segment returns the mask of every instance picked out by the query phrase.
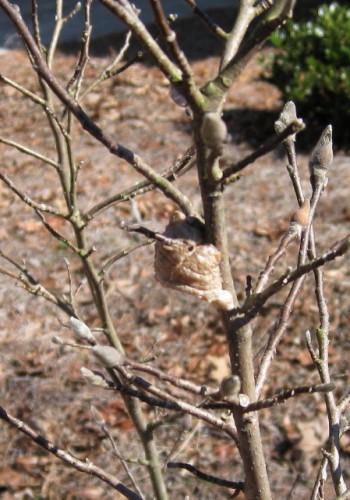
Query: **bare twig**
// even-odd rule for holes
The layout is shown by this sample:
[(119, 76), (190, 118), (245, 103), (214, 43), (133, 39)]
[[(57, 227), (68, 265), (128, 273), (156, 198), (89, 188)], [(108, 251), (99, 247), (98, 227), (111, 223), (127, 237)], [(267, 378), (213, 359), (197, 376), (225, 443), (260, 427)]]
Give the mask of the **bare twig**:
[(24, 203), (32, 208), (36, 211), (40, 211), (48, 213), (65, 219), (65, 215), (63, 214), (57, 209), (43, 203), (38, 203), (33, 200), (28, 196), (21, 190), (15, 186), (15, 185), (5, 174), (0, 171), (0, 178)]
[(37, 0), (31, 0), (32, 8), (32, 22), (34, 37), (39, 48), (42, 49), (42, 45), (40, 31), (40, 27), (38, 13), (38, 7)]
[(19, 274), (13, 273), (3, 268), (0, 268), (0, 272), (20, 283), (23, 288), (31, 294), (37, 296), (42, 297), (49, 302), (55, 305), (70, 316), (74, 315), (74, 312), (69, 304), (59, 298), (51, 292), (46, 289), (29, 271), (24, 264), (20, 264), (12, 258), (8, 256), (0, 250), (0, 257), (16, 268), (19, 272)]
[(261, 410), (262, 409), (267, 408), (283, 403), (287, 400), (296, 396), (304, 394), (323, 393), (328, 393), (334, 390), (335, 386), (333, 383), (327, 383), (323, 384), (318, 384), (311, 386), (302, 386), (291, 389), (286, 389), (271, 397), (263, 400), (258, 401), (249, 405), (243, 409), (244, 413)]
[(253, 20), (255, 15), (255, 11), (253, 7), (254, 3), (254, 0), (244, 0), (239, 3), (239, 8), (236, 20), (234, 26), (228, 35), (226, 41), (225, 48), (220, 65), (220, 69), (224, 68), (233, 58), (235, 56), (252, 20)]
[(67, 86), (67, 90), (72, 93), (77, 100), (78, 98), (83, 78), (84, 72), (86, 68), (89, 58), (89, 47), (92, 28), (91, 21), (91, 15), (90, 17), (92, 0), (85, 0), (84, 4), (84, 8), (85, 22), (83, 32), (81, 38), (82, 43), (79, 57), (75, 69), (74, 73), (72, 77)]
[[(290, 17), (296, 0), (288, 0), (286, 1), (278, 1), (260, 17), (260, 21), (248, 34), (244, 39), (235, 55), (231, 56), (231, 50), (227, 57), (223, 62), (220, 73), (213, 80), (209, 82), (202, 88), (202, 92), (210, 101), (213, 106), (216, 102), (219, 107), (228, 90), (254, 54), (258, 52), (270, 35)], [(251, 9), (252, 4), (252, 0), (244, 0), (242, 3), (247, 10)], [(250, 15), (248, 12), (249, 17), (254, 15), (254, 10)], [(239, 34), (238, 40), (243, 37)], [(242, 23), (244, 29), (241, 31), (245, 32), (244, 24)], [(232, 51), (233, 55), (236, 49)]]
[(285, 389), (281, 391), (269, 398), (264, 399), (248, 404), (244, 406), (239, 403), (239, 399), (219, 402), (205, 402), (199, 407), (206, 409), (229, 409), (243, 413), (249, 413), (272, 407), (284, 403), (289, 399), (303, 394), (322, 393), (327, 393), (333, 391), (336, 386), (332, 383), (328, 383), (326, 384), (318, 384), (310, 386), (301, 386), (290, 389)]
[(192, 69), (185, 55), (178, 44), (176, 34), (170, 27), (163, 10), (160, 0), (149, 0), (155, 16), (156, 21), (175, 60), (182, 73), (181, 93), (183, 94), (189, 104), (196, 106), (199, 92), (194, 80)]
[(141, 248), (154, 242), (152, 238), (147, 240), (136, 244), (123, 250), (116, 252), (111, 256), (107, 259), (100, 271), (101, 278), (102, 277), (103, 277), (110, 268), (112, 266), (119, 260), (129, 255), (140, 248)]
[(107, 66), (91, 83), (80, 95), (80, 100), (98, 85), (106, 80), (115, 76), (118, 74), (123, 72), (133, 64), (141, 59), (143, 54), (140, 50), (132, 59), (119, 67), (118, 66), (124, 56), (130, 45), (131, 36), (131, 32), (129, 31), (126, 36), (126, 38), (123, 46), (119, 52), (111, 62)]
[(312, 271), (335, 259), (340, 256), (344, 255), (349, 249), (350, 245), (350, 235), (347, 236), (337, 243), (333, 245), (331, 249), (324, 253), (324, 255), (298, 267), (294, 270), (286, 273), (264, 290), (255, 296), (254, 300), (248, 300), (248, 308), (251, 310), (259, 308), (271, 297), (280, 291), (289, 284), (296, 281)]
[(294, 240), (297, 235), (289, 231), (287, 231), (281, 239), (280, 244), (276, 251), (270, 256), (263, 271), (260, 274), (257, 284), (255, 288), (254, 293), (260, 293), (264, 288), (268, 280), (270, 275), (273, 271), (275, 266), (278, 261), (286, 252), (288, 245)]
[(36, 151), (26, 147), (23, 145), (11, 140), (5, 138), (0, 136), (0, 143), (2, 143), (10, 146), (27, 155), (40, 160), (45, 163), (49, 165), (54, 167), (57, 171), (59, 168), (59, 164), (54, 160), (44, 155), (43, 155)]
[(128, 26), (128, 27), (150, 52), (157, 62), (165, 75), (173, 82), (178, 82), (182, 80), (182, 74), (180, 69), (174, 64), (171, 61), (159, 46), (147, 29), (137, 16), (133, 10), (124, 6), (120, 3), (115, 2), (112, 0), (100, 0), (100, 2), (112, 12)]
[(28, 98), (33, 102), (41, 106), (45, 112), (52, 120), (56, 124), (60, 131), (63, 136), (66, 136), (67, 134), (65, 127), (47, 101), (47, 100), (43, 99), (30, 91), (21, 85), (20, 85), (11, 79), (1, 74), (0, 75), (0, 82), (2, 81), (18, 91), (23, 95)]
[[(120, 367), (119, 370), (128, 380), (128, 385), (114, 380), (113, 382), (108, 380), (100, 372), (96, 372), (104, 381), (108, 389), (117, 391), (122, 394), (131, 396), (154, 407), (157, 407), (188, 414), (211, 425), (220, 429), (236, 441), (236, 430), (234, 426), (231, 422), (226, 422), (207, 411), (202, 409), (173, 396), (168, 393), (157, 388), (142, 378), (131, 375), (127, 375), (127, 372)], [(130, 384), (136, 385), (139, 389), (133, 388)], [(85, 350), (88, 347), (84, 346)]]

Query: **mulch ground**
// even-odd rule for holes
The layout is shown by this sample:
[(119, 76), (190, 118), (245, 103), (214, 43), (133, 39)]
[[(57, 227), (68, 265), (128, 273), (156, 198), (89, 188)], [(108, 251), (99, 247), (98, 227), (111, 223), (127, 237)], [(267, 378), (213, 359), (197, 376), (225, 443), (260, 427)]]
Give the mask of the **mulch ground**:
[[(72, 339), (63, 314), (39, 298), (30, 296), (10, 279), (0, 274), (0, 404), (31, 425), (40, 433), (80, 458), (88, 458), (126, 481), (122, 468), (91, 411), (93, 405), (105, 419), (122, 455), (129, 459), (140, 458), (139, 447), (119, 396), (87, 385), (79, 374), (81, 366), (98, 367), (86, 352), (54, 345), (51, 340), (54, 335)], [(164, 370), (200, 383), (217, 384), (228, 372), (225, 340), (217, 313), (197, 300), (160, 287), (153, 277), (153, 248), (149, 245), (115, 264), (106, 277), (106, 290), (113, 320), (129, 356), (136, 360), (152, 354), (156, 357), (155, 364)], [(117, 78), (101, 85), (84, 99), (83, 105), (89, 114), (123, 144), (139, 154), (158, 171), (172, 164), (192, 143), (189, 119), (184, 112), (170, 101), (168, 84), (156, 68), (139, 62)], [(246, 169), (241, 179), (226, 190), (226, 199), (232, 269), (240, 298), (244, 295), (247, 274), (256, 280), (267, 258), (277, 246), (296, 204), (281, 151), (267, 155)], [(294, 398), (286, 404), (261, 412), (262, 432), (274, 497), (286, 498), (294, 483), (293, 498), (305, 498), (314, 480), (327, 430), (322, 396)], [(53, 240), (29, 207), (23, 206), (4, 184), (0, 184), (1, 250), (21, 262), (49, 289), (59, 295), (69, 293), (67, 258), (81, 316), (92, 329), (99, 325), (91, 297), (82, 276), (79, 263), (64, 246)], [(78, 473), (36, 447), (24, 437), (1, 423), (0, 430), (0, 497), (5, 500), (13, 498), (75, 499), (119, 498), (98, 480)], [(252, 147), (273, 134), (273, 124), (281, 105), (279, 93), (274, 87), (258, 80), (261, 69), (258, 56), (250, 63), (228, 95), (225, 114), (231, 136), (226, 152), (227, 161), (235, 161), (252, 151)], [(314, 331), (318, 323), (312, 279), (307, 279), (286, 334), (280, 345), (263, 393), (267, 396), (285, 387), (318, 383), (319, 379), (306, 348), (304, 334), (307, 329)], [(141, 179), (130, 167), (95, 143), (79, 126), (75, 126), (73, 136), (76, 161), (80, 161), (79, 205), (84, 210)], [(126, 248), (139, 239), (118, 229), (120, 219), (132, 220), (136, 210), (146, 226), (156, 229), (164, 227), (174, 206), (159, 193), (152, 191), (130, 203), (119, 204), (99, 215), (92, 223), (88, 233), (90, 243), (98, 248), (93, 258), (98, 265), (116, 251)], [(325, 283), (331, 319), (330, 369), (340, 393), (348, 385), (350, 265), (347, 257), (326, 266)], [(13, 88), (0, 84), (0, 135), (54, 158), (53, 139), (39, 107), (21, 96)], [(348, 187), (350, 182), (349, 158), (339, 152), (335, 158), (327, 190), (321, 201), (315, 223), (317, 246), (321, 253), (348, 232), (350, 216)], [(206, 471), (231, 479), (242, 480), (239, 455), (233, 443), (202, 423), (177, 457)], [(5, 145), (0, 145), (1, 168), (22, 189), (37, 201), (62, 206), (62, 196), (54, 169)], [(224, 489), (198, 481), (187, 472), (166, 472), (173, 498), (220, 499), (231, 495)], [(25, 52), (14, 50), (0, 54), (1, 72), (33, 91), (38, 91), (36, 77), (28, 67)], [(254, 322), (255, 348), (258, 355), (280, 311), (284, 294), (268, 302), (263, 315)], [(158, 445), (165, 461), (185, 423), (180, 419), (156, 431)], [(206, 80), (217, 71), (218, 57), (194, 60), (193, 67), (199, 83)], [(176, 182), (200, 209), (200, 199), (195, 171)], [(60, 53), (55, 64), (55, 74), (64, 80), (73, 70), (74, 56)], [(93, 57), (85, 81), (90, 82), (107, 64), (109, 56)], [(303, 152), (298, 159), (305, 192), (310, 193), (307, 170), (308, 155)], [(146, 474), (142, 465), (129, 466), (148, 495)], [(296, 245), (276, 270), (277, 275), (295, 262)], [(55, 229), (70, 237), (69, 228), (59, 220), (51, 219)], [(347, 465), (348, 442), (344, 440), (342, 448)]]

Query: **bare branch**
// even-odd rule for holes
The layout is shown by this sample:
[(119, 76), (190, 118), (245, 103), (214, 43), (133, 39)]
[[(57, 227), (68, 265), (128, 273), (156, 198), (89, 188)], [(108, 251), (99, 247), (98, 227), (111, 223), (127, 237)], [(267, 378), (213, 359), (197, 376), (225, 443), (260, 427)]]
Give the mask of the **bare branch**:
[(196, 14), (203, 23), (209, 30), (211, 32), (215, 35), (222, 40), (227, 40), (228, 35), (221, 27), (217, 25), (207, 13), (200, 8), (194, 0), (184, 0), (189, 4), (193, 10), (194, 14)]
[(254, 3), (254, 0), (244, 0), (239, 2), (239, 7), (238, 14), (234, 26), (228, 36), (226, 40), (225, 48), (223, 54), (220, 65), (220, 69), (223, 69), (233, 58), (236, 55), (240, 45), (251, 23), (255, 16), (255, 11), (253, 7)]
[(156, 377), (157, 379), (165, 381), (170, 383), (174, 386), (180, 388), (198, 395), (205, 396), (209, 396), (215, 393), (219, 390), (215, 389), (205, 386), (200, 386), (189, 381), (184, 379), (179, 378), (156, 368), (148, 364), (142, 363), (138, 363), (128, 359), (124, 360), (124, 366), (129, 367), (133, 370), (142, 372), (147, 373)]
[(162, 50), (149, 32), (131, 8), (128, 8), (112, 0), (100, 0), (100, 2), (112, 12), (128, 26), (134, 34), (143, 44), (147, 48), (159, 65), (164, 74), (168, 77), (170, 81), (174, 83), (182, 81), (182, 74), (180, 69), (174, 64), (171, 61), (168, 57)]
[(41, 209), (36, 209), (36, 213), (45, 227), (53, 237), (71, 249), (75, 253), (80, 256), (84, 258), (87, 258), (95, 249), (94, 247), (90, 248), (87, 252), (85, 252), (81, 249), (80, 249), (72, 243), (66, 238), (55, 230), (46, 220), (41, 212)]
[(18, 84), (14, 81), (1, 74), (0, 75), (0, 81), (1, 81), (7, 84), (18, 91), (23, 95), (28, 98), (33, 102), (41, 106), (45, 112), (56, 124), (60, 131), (63, 137), (67, 137), (67, 133), (65, 127), (52, 108), (48, 104), (47, 100), (41, 98), (24, 87)]
[(105, 435), (108, 439), (110, 443), (114, 453), (117, 456), (121, 463), (123, 468), (137, 493), (141, 499), (145, 498), (135, 480), (127, 463), (123, 458), (120, 453), (117, 445), (111, 433), (105, 420), (101, 414), (96, 408), (92, 407), (91, 409), (94, 416), (97, 422), (100, 426)]
[(190, 464), (181, 462), (168, 462), (167, 467), (172, 469), (179, 468), (187, 470), (200, 479), (214, 484), (239, 491), (244, 491), (244, 482), (237, 482), (231, 481), (221, 478), (219, 478), (210, 474), (205, 473), (194, 466)]
[(246, 167), (256, 161), (257, 159), (275, 149), (278, 145), (286, 140), (290, 136), (303, 130), (305, 127), (304, 123), (300, 120), (296, 120), (296, 121), (289, 124), (283, 132), (273, 137), (257, 148), (249, 155), (230, 167), (226, 168), (223, 172), (223, 176), (220, 182), (225, 185), (231, 182), (231, 177), (241, 171)]
[[(146, 192), (156, 189), (156, 185), (150, 181), (146, 180), (137, 183), (124, 191), (104, 200), (93, 207), (84, 215), (88, 221), (104, 210), (118, 203), (129, 201), (135, 197), (145, 193)], [(160, 175), (170, 181), (172, 181), (183, 175), (193, 166), (195, 159), (195, 153), (194, 146), (191, 146), (180, 159), (175, 161), (170, 167), (163, 171)]]
[(142, 498), (131, 490), (112, 475), (108, 474), (107, 472), (93, 464), (90, 460), (82, 461), (65, 451), (61, 449), (36, 432), (33, 428), (13, 416), (8, 412), (4, 408), (0, 407), (0, 418), (22, 433), (28, 436), (31, 440), (44, 449), (54, 455), (67, 464), (78, 470), (87, 474), (92, 475), (100, 479), (122, 494), (126, 498), (133, 500), (142, 500)]
[(270, 398), (258, 401), (249, 405), (243, 409), (244, 413), (261, 410), (262, 409), (267, 408), (283, 403), (287, 400), (296, 396), (305, 394), (322, 393), (329, 393), (335, 389), (335, 385), (332, 383), (327, 383), (323, 384), (318, 384), (310, 386), (302, 386), (291, 389), (287, 389), (283, 390)]
[[(286, 21), (291, 15), (294, 6), (295, 0), (276, 0), (275, 4), (263, 14), (259, 22), (251, 31), (241, 44), (237, 53), (224, 65), (216, 78), (209, 82), (202, 88), (202, 92), (211, 102), (211, 104), (220, 103), (233, 83), (239, 75), (253, 55), (257, 53), (271, 34), (274, 31)], [(243, 4), (247, 5), (253, 3), (249, 0), (245, 0)]]
[[(91, 120), (81, 107), (76, 101), (66, 90), (51, 72), (50, 67), (43, 58), (41, 53), (37, 47), (33, 38), (17, 9), (7, 0), (0, 0), (0, 5), (13, 22), (26, 45), (35, 63), (37, 73), (46, 83), (57, 96), (66, 106), (88, 132), (100, 142), (113, 154), (125, 160), (147, 179), (156, 185), (166, 196), (174, 201), (186, 214), (191, 215), (193, 211), (191, 204), (187, 197), (176, 188), (167, 180), (157, 173), (138, 156), (122, 145), (115, 142), (112, 137), (107, 134)], [(55, 33), (53, 39), (58, 35)], [(103, 3), (108, 1), (103, 0)]]

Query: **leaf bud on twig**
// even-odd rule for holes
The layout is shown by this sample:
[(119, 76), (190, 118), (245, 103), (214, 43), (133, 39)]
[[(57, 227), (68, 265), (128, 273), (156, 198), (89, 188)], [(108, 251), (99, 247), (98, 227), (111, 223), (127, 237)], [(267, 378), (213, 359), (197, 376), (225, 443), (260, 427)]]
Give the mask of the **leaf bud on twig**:
[(220, 394), (223, 400), (225, 400), (229, 401), (233, 399), (237, 399), (237, 397), (241, 388), (241, 383), (240, 379), (237, 375), (233, 375), (231, 376), (227, 376), (222, 379), (220, 386)]
[[(296, 108), (293, 101), (288, 101), (285, 105), (278, 119), (275, 123), (275, 130), (277, 134), (281, 134), (287, 127), (291, 123), (298, 120), (296, 112)], [(287, 138), (295, 141), (295, 134)]]
[(95, 344), (96, 340), (89, 327), (84, 323), (76, 318), (72, 316), (71, 318), (70, 316), (70, 322), (72, 330), (77, 337), (82, 340), (84, 340), (90, 343)]
[(204, 114), (200, 131), (201, 136), (203, 141), (205, 145), (211, 149), (216, 149), (220, 148), (225, 141), (227, 137), (227, 128), (225, 123), (217, 112), (209, 112)]
[(324, 130), (321, 135), (313, 151), (312, 151), (309, 163), (310, 180), (313, 190), (315, 190), (316, 186), (320, 183), (325, 186), (325, 183), (327, 172), (333, 161), (332, 136), (332, 126), (328, 125)]
[(120, 353), (113, 347), (97, 345), (92, 348), (92, 352), (101, 364), (107, 368), (111, 368), (122, 365), (124, 361), (124, 356)]

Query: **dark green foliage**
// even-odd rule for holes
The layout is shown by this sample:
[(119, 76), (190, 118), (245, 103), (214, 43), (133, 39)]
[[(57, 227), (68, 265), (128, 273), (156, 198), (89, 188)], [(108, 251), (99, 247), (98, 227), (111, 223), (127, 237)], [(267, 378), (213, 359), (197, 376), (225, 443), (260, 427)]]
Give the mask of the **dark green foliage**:
[(328, 5), (323, 5), (313, 12), (311, 20), (296, 23), (290, 22), (281, 30), (271, 37), (272, 44), (279, 49), (278, 53), (273, 57), (270, 75), (264, 78), (276, 85), (282, 92), (284, 100), (293, 100), (297, 107), (299, 115), (310, 125), (309, 129), (314, 128), (319, 129), (330, 123), (333, 125), (335, 141), (339, 144), (350, 146), (350, 7), (342, 6), (335, 2)]

